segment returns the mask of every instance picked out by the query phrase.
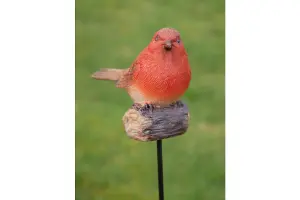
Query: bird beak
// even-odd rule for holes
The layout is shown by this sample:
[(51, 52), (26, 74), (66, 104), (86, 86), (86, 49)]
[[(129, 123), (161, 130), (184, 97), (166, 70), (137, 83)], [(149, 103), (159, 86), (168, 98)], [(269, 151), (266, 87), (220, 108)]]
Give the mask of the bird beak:
[(171, 50), (172, 48), (172, 44), (171, 40), (166, 40), (164, 44), (164, 49), (167, 50)]

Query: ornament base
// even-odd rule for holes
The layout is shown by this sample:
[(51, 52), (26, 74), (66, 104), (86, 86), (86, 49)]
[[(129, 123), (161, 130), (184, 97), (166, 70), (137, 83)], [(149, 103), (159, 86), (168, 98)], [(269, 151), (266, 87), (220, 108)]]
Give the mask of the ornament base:
[(152, 104), (141, 105), (136, 103), (126, 112), (122, 119), (125, 130), (128, 136), (133, 139), (140, 141), (155, 141), (173, 137), (178, 136), (183, 134), (187, 131), (189, 123), (190, 117), (187, 105), (180, 101), (178, 101), (166, 107), (162, 107)]

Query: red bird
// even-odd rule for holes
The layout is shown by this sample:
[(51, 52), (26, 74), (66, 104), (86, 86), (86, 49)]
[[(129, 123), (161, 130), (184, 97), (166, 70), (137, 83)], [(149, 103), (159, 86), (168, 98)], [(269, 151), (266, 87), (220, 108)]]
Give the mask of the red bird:
[(163, 28), (156, 32), (148, 46), (140, 53), (131, 66), (127, 69), (101, 69), (92, 75), (93, 78), (99, 80), (111, 80), (116, 82), (116, 87), (123, 88), (127, 91), (134, 102), (135, 103), (146, 104), (144, 103), (162, 105), (168, 105), (178, 100), (185, 92), (189, 86), (191, 78), (191, 72), (187, 54), (182, 41), (180, 37), (180, 33), (176, 30), (172, 28)]

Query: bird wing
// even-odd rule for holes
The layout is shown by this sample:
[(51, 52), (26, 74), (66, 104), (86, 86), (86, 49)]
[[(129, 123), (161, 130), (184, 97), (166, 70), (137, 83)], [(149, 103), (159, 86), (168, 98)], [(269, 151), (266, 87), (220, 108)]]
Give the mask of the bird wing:
[(141, 69), (145, 68), (145, 63), (144, 61), (146, 57), (147, 59), (148, 53), (148, 48), (146, 47), (137, 57), (128, 69), (126, 70), (125, 71), (119, 79), (116, 84), (116, 87), (121, 88), (126, 88), (132, 85), (134, 80), (134, 78), (136, 78), (141, 70)]
[(136, 62), (135, 62), (130, 66), (132, 67), (130, 67), (126, 70), (124, 72), (120, 77), (116, 83), (116, 87), (119, 88), (127, 88), (132, 84), (133, 80), (133, 75), (135, 70), (136, 64)]

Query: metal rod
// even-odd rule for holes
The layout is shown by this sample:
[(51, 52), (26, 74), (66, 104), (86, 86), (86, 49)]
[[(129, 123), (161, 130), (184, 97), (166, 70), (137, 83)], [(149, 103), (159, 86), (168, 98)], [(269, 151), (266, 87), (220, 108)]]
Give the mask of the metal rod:
[(164, 193), (163, 176), (163, 165), (162, 148), (162, 140), (157, 140), (157, 158), (158, 174), (158, 182), (159, 196), (159, 200), (164, 200)]

